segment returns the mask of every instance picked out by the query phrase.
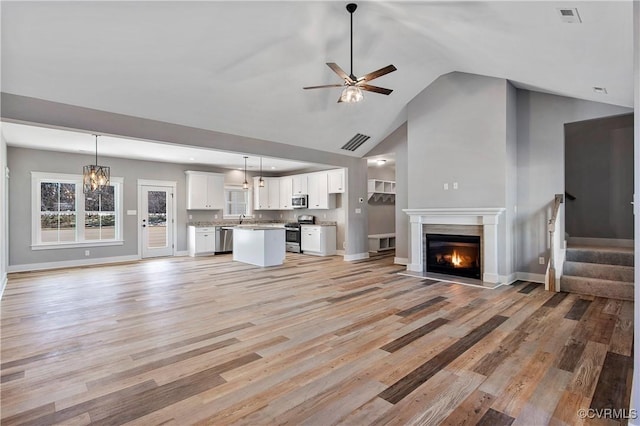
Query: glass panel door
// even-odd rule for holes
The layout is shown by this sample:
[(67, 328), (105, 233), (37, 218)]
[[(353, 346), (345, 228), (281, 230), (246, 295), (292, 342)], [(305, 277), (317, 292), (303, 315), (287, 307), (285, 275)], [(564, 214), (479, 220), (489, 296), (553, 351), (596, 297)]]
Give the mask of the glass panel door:
[(171, 187), (149, 186), (142, 186), (141, 198), (142, 196), (142, 207), (141, 222), (142, 232), (142, 257), (169, 256), (173, 254), (173, 219), (172, 214), (173, 190)]

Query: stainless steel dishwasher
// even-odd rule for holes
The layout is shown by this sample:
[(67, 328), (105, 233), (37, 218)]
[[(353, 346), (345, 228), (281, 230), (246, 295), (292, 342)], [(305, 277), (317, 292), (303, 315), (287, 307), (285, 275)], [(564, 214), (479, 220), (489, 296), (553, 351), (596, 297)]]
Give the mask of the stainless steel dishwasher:
[(227, 253), (232, 252), (233, 248), (233, 227), (225, 227), (219, 226), (215, 228), (215, 244), (214, 253)]

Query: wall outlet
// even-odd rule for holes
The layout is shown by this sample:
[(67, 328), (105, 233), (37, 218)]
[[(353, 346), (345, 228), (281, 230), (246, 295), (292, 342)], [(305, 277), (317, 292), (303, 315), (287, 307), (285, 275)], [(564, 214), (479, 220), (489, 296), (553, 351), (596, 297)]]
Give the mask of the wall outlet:
[(540, 265), (544, 265), (545, 263), (545, 258), (543, 257), (539, 257), (539, 263)]
[(326, 213), (324, 213), (323, 216), (324, 219), (328, 218), (327, 217)]
[(347, 243), (345, 240), (343, 243), (343, 249), (346, 249), (347, 247)]
[(262, 214), (259, 214), (258, 217), (261, 218), (262, 218)]
[(453, 182), (453, 189), (456, 190), (458, 189), (458, 182)]
[(283, 214), (281, 212), (280, 217), (281, 218), (283, 218)]
[(218, 214), (214, 214), (214, 219), (218, 219)]
[(194, 219), (193, 218), (193, 217), (190, 213), (188, 216), (189, 221), (190, 220)]
[(444, 183), (443, 185), (443, 189), (445, 190), (449, 190), (449, 185), (448, 183)]
[(90, 250), (85, 250), (84, 254), (85, 254), (86, 257), (90, 256)]

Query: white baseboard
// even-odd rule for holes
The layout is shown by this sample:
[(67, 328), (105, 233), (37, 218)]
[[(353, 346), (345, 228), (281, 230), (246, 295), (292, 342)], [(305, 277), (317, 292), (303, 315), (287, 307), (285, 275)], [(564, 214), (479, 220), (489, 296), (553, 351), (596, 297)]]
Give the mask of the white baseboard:
[(409, 259), (407, 258), (394, 257), (394, 264), (407, 265), (409, 264)]
[(83, 259), (67, 261), (51, 262), (16, 265), (8, 265), (8, 272), (22, 272), (55, 269), (97, 265), (114, 263), (131, 262), (140, 260), (139, 255), (131, 255), (129, 256), (120, 256), (89, 259)]
[(0, 300), (1, 300), (8, 281), (7, 274), (5, 273), (3, 273), (3, 275), (1, 279), (0, 280)]
[(350, 255), (344, 255), (344, 261), (350, 261), (361, 260), (369, 258), (369, 253), (367, 252), (363, 253), (359, 253)]
[(541, 274), (524, 272), (517, 272), (516, 275), (516, 279), (519, 280), (545, 284), (545, 274)]
[(188, 250), (185, 250), (181, 251), (176, 251), (174, 255), (175, 256), (177, 257), (182, 256), (187, 256), (189, 255), (189, 251)]
[(418, 264), (407, 263), (407, 271), (416, 272), (423, 272), (422, 267), (422, 265)]
[(336, 250), (336, 255), (340, 256), (344, 256), (345, 254), (345, 250)]
[(518, 280), (517, 275), (517, 273), (513, 273), (509, 275), (500, 275), (499, 280), (500, 278), (500, 283), (502, 283), (504, 285), (509, 285)]

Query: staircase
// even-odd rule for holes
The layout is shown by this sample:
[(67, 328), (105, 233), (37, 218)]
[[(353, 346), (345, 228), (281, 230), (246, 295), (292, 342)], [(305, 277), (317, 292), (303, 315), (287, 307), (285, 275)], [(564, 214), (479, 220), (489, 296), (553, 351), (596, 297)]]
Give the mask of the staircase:
[(625, 300), (634, 300), (634, 253), (632, 248), (616, 247), (595, 247), (577, 246), (567, 248), (565, 261), (560, 286), (561, 291)]

